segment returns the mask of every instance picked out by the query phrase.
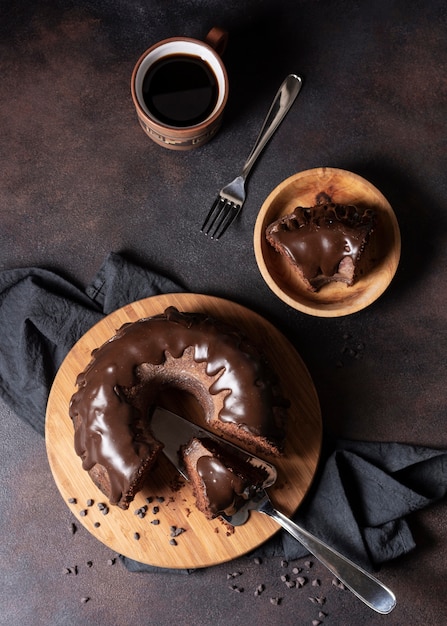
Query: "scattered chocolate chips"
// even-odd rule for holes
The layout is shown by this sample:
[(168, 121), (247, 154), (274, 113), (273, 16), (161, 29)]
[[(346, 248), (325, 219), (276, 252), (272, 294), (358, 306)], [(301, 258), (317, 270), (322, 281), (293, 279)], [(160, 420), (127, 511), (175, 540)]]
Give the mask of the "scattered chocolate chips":
[(176, 537), (180, 535), (185, 532), (186, 532), (184, 528), (179, 527), (179, 528), (175, 526), (171, 526), (170, 529), (170, 536), (172, 537)]
[(141, 519), (143, 519), (145, 516), (148, 508), (147, 505), (145, 505), (135, 510), (134, 513), (136, 515)]

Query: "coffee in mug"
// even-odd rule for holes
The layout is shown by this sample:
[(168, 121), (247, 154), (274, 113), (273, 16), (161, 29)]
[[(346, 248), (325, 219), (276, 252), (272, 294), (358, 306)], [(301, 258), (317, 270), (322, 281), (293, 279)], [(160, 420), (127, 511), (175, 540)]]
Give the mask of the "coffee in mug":
[(148, 49), (140, 58), (133, 71), (131, 86), (132, 96), (140, 124), (148, 136), (161, 146), (176, 150), (189, 150), (204, 144), (214, 136), (220, 127), (224, 110), (228, 97), (228, 77), (220, 57), (226, 45), (227, 35), (222, 29), (214, 28), (208, 34), (205, 42), (187, 38), (173, 38), (162, 41)]

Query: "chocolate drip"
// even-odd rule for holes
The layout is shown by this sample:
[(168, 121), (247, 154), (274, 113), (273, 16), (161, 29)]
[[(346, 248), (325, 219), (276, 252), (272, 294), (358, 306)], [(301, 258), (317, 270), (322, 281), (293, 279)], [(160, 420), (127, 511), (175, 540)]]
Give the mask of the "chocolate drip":
[[(280, 441), (283, 436), (282, 426), (276, 423), (273, 408), (278, 401), (274, 388), (275, 384), (267, 364), (260, 359), (257, 350), (233, 328), (204, 314), (182, 313), (170, 306), (163, 314), (124, 325), (114, 337), (93, 353), (93, 361), (77, 378), (78, 391), (73, 395), (70, 406), (70, 415), (75, 425), (75, 449), (83, 461), (83, 468), (88, 471), (96, 464), (106, 467), (110, 482), (110, 502), (118, 502), (138, 472), (144, 459), (159, 445), (147, 432), (147, 416), (150, 394), (145, 394), (143, 389), (137, 405), (129, 403), (128, 391), (139, 383), (138, 366), (145, 363), (162, 365), (168, 352), (174, 358), (180, 358), (188, 347), (193, 347), (194, 361), (206, 363), (206, 372), (210, 377), (220, 374), (209, 390), (212, 395), (224, 390), (229, 390), (219, 417), (224, 422), (228, 422), (273, 441)], [(144, 384), (158, 388), (161, 382), (154, 380)]]

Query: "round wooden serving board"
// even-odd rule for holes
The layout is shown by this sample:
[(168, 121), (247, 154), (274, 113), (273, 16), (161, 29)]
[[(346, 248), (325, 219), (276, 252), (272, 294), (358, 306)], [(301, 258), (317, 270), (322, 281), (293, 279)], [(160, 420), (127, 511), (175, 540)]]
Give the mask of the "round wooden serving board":
[[(261, 207), (254, 229), (254, 250), (259, 269), (268, 286), (281, 299), (290, 306), (305, 313), (322, 317), (336, 317), (355, 313), (370, 305), (387, 289), (397, 270), (401, 251), (401, 240), (399, 226), (393, 210), (388, 201), (377, 188), (364, 178), (352, 172), (336, 168), (322, 167), (300, 172), (286, 179), (271, 192)], [(360, 209), (372, 208), (376, 213), (376, 225), (362, 257), (359, 276), (352, 287), (340, 282), (329, 283), (316, 292), (309, 291), (298, 273), (287, 260), (268, 243), (265, 234), (266, 228), (273, 222), (291, 213), (297, 206), (310, 207), (318, 203), (318, 196), (322, 193), (330, 197), (334, 203), (355, 205)]]
[[(255, 341), (260, 341), (281, 380), (284, 394), (291, 401), (285, 456), (274, 462), (278, 471), (278, 480), (269, 492), (277, 508), (290, 516), (298, 508), (312, 481), (320, 455), (322, 428), (319, 401), (311, 378), (299, 355), (285, 337), (265, 319), (244, 307), (223, 299), (193, 294), (171, 294), (156, 296), (133, 303), (109, 315), (84, 335), (72, 349), (62, 364), (51, 389), (46, 413), (46, 445), (50, 466), (58, 488), (73, 513), (92, 534), (116, 552), (143, 563), (168, 568), (198, 568), (229, 561), (254, 549), (267, 540), (279, 529), (273, 520), (257, 512), (252, 513), (247, 524), (231, 529), (220, 519), (209, 521), (196, 509), (190, 485), (179, 478), (176, 470), (162, 454), (145, 487), (126, 511), (111, 505), (105, 516), (97, 505), (108, 501), (82, 468), (80, 459), (74, 451), (74, 432), (68, 409), (77, 376), (91, 360), (91, 351), (111, 338), (122, 324), (160, 313), (172, 305), (183, 311), (206, 312), (236, 325)], [(165, 407), (185, 415), (189, 410), (187, 398), (180, 398), (177, 405)], [(172, 526), (186, 530), (176, 538), (177, 545), (170, 544)], [(145, 516), (141, 518), (134, 512), (144, 505), (148, 507)], [(77, 503), (69, 503), (70, 498), (75, 498)], [(150, 523), (156, 519), (160, 521), (157, 525)], [(87, 505), (89, 498), (94, 504)], [(154, 500), (148, 504), (147, 497)]]

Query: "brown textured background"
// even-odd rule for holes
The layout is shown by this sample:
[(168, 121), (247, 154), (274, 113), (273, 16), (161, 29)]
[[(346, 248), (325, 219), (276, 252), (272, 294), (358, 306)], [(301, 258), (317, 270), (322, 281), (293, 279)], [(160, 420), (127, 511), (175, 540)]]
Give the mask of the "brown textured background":
[[(0, 63), (2, 87), (0, 101), (0, 269), (36, 265), (56, 270), (82, 286), (89, 282), (111, 249), (166, 273), (192, 291), (226, 297), (254, 309), (276, 324), (294, 343), (314, 376), (328, 433), (361, 439), (397, 441), (447, 447), (445, 392), (447, 329), (445, 286), (447, 278), (447, 178), (445, 172), (447, 101), (447, 12), (442, 1), (255, 0), (218, 2), (214, 0), (4, 1), (0, 17)], [(279, 559), (257, 565), (248, 559), (189, 575), (129, 574), (120, 563), (106, 564), (116, 556), (82, 529), (70, 535), (71, 516), (53, 483), (46, 459), (44, 442), (1, 403), (1, 494), (0, 624), (200, 624), (310, 624), (319, 612), (308, 596), (325, 595), (326, 624), (442, 624), (446, 614), (445, 577), (447, 565), (446, 503), (435, 506), (410, 519), (419, 545), (413, 553), (383, 568), (379, 576), (397, 592), (398, 608), (387, 618), (375, 615), (347, 593), (331, 586), (331, 577), (314, 561), (308, 579), (321, 578), (321, 588), (286, 589), (279, 578), (284, 572)], [(267, 289), (256, 267), (251, 235), (258, 210), (266, 196), (280, 181), (298, 171), (320, 166), (343, 167), (369, 179), (390, 200), (400, 222), (403, 247), (401, 264), (392, 286), (376, 304), (351, 317), (330, 320), (312, 318), (289, 309)], [(231, 36), (225, 58), (232, 89), (223, 129), (212, 142), (191, 154), (166, 151), (152, 143), (139, 128), (130, 97), (130, 73), (141, 52), (157, 40), (174, 35), (203, 37), (215, 23), (227, 28)], [(251, 176), (248, 199), (241, 220), (221, 242), (210, 242), (197, 231), (218, 189), (235, 175), (248, 154), (278, 85), (289, 71), (304, 76), (303, 91)], [(245, 593), (230, 592), (226, 574), (237, 571)], [(252, 593), (260, 582), (268, 589), (257, 599)], [(78, 574), (64, 574), (64, 568), (78, 565)], [(278, 607), (268, 601), (273, 595), (284, 598)]]

